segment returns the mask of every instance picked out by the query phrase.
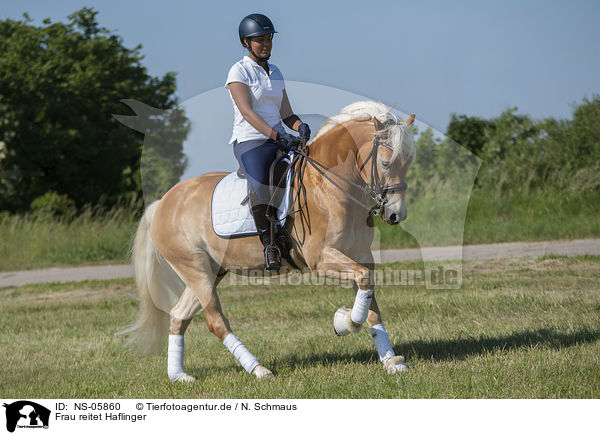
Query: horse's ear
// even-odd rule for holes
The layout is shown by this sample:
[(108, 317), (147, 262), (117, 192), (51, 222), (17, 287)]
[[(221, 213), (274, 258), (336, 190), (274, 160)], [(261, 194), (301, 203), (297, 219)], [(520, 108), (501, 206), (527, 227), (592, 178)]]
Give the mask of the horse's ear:
[(407, 119), (405, 123), (406, 123), (407, 126), (410, 126), (414, 123), (415, 119), (415, 114), (411, 114)]
[(384, 129), (384, 125), (374, 116), (372, 117), (374, 125), (376, 131), (380, 131), (380, 130)]

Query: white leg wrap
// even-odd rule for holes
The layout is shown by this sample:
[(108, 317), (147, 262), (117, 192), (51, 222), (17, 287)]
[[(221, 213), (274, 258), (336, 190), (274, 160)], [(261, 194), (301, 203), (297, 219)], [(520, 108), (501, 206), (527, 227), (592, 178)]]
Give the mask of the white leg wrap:
[(362, 290), (359, 288), (357, 292), (354, 305), (352, 309), (351, 316), (351, 320), (355, 323), (359, 324), (363, 324), (367, 319), (368, 313), (374, 291), (372, 290)]
[(240, 340), (232, 332), (224, 339), (223, 343), (236, 359), (240, 362), (242, 366), (247, 372), (251, 374), (255, 367), (260, 364), (257, 358), (251, 353), (248, 350)]
[(381, 323), (370, 328), (370, 334), (377, 349), (378, 354), (381, 362), (384, 363), (391, 358), (395, 356), (395, 354), (390, 342), (387, 332), (385, 328)]
[(172, 381), (176, 381), (184, 375), (185, 376), (183, 359), (184, 359), (184, 335), (169, 335), (168, 352), (168, 376)]

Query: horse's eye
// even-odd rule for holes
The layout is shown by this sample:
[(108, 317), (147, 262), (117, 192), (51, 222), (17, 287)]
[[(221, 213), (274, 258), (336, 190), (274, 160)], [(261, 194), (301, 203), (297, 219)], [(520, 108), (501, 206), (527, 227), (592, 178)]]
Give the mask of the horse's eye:
[(391, 165), (391, 162), (389, 161), (381, 161), (382, 168), (387, 169), (389, 169)]

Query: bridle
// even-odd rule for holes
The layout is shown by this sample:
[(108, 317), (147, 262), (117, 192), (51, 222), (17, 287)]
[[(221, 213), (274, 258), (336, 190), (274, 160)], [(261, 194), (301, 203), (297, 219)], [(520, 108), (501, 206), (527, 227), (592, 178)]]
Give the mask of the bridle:
[[(296, 158), (300, 158), (304, 159), (314, 167), (322, 176), (328, 180), (350, 199), (362, 207), (368, 209), (370, 215), (379, 216), (383, 216), (388, 193), (405, 192), (409, 186), (405, 182), (389, 185), (384, 185), (380, 178), (377, 166), (377, 158), (379, 146), (383, 146), (393, 151), (393, 146), (379, 140), (378, 134), (375, 134), (373, 141), (371, 150), (359, 170), (360, 173), (368, 162), (372, 160), (370, 175), (370, 182), (368, 183), (363, 179), (364, 185), (360, 185), (328, 168), (319, 162), (308, 156), (306, 145), (295, 151), (296, 155), (290, 166), (296, 163)], [(365, 206), (363, 202), (354, 197), (327, 174), (332, 175), (352, 186), (365, 191), (369, 198), (376, 203), (372, 206)], [(392, 120), (387, 120), (383, 124), (386, 128), (397, 124)]]
[[(383, 185), (379, 175), (377, 162), (378, 150), (379, 146), (383, 146), (393, 151), (393, 147), (385, 142), (380, 141), (376, 133), (374, 138), (371, 150), (358, 171), (361, 172), (371, 159), (370, 183), (368, 183), (368, 188), (367, 193), (372, 200), (375, 201), (375, 205), (370, 209), (370, 214), (376, 216), (383, 215), (385, 206), (387, 203), (387, 193), (405, 192), (409, 186), (405, 182), (389, 185)], [(383, 124), (387, 127), (393, 125), (393, 121), (389, 120)]]

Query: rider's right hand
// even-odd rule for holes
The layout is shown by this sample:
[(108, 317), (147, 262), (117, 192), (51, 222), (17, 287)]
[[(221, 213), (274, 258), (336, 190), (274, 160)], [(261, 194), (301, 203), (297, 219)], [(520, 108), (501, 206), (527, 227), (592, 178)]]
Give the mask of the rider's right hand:
[(290, 134), (277, 132), (276, 138), (276, 142), (280, 144), (283, 148), (290, 150), (295, 150), (297, 149), (299, 144), (298, 139), (298, 138)]

